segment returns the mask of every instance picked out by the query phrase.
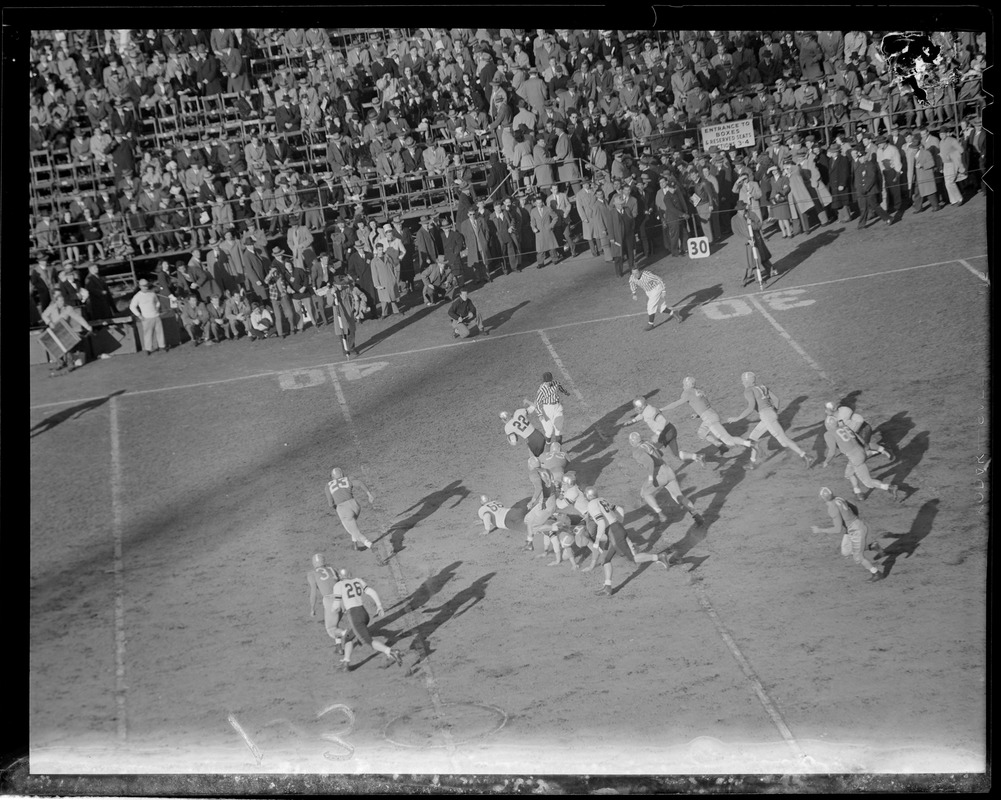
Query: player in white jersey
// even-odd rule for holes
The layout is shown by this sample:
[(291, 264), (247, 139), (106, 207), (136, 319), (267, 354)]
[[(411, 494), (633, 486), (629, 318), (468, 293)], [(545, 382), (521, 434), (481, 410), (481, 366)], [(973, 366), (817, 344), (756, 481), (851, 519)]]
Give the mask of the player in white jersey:
[[(622, 515), (606, 500), (598, 496), (593, 487), (589, 487), (585, 492), (585, 496), (588, 500), (588, 514), (597, 524), (595, 539), (595, 546), (599, 548), (602, 541), (607, 541), (603, 560), (604, 584), (596, 593), (606, 596), (612, 596), (612, 559), (618, 554), (633, 563), (660, 562), (665, 568), (669, 567), (668, 556), (666, 552), (655, 554), (635, 554), (622, 523)], [(594, 565), (594, 561), (583, 571), (589, 571)]]
[(507, 529), (507, 515), (511, 510), (499, 502), (491, 499), (486, 495), (480, 495), (481, 505), (478, 510), (477, 514), (483, 524), (484, 528), (480, 535), (486, 535), (498, 529)]
[(829, 402), (825, 404), (827, 415), (835, 415), (842, 426), (846, 427), (854, 433), (856, 438), (865, 450), (867, 458), (880, 453), (889, 460), (893, 458), (889, 451), (878, 441), (873, 443), (874, 432), (873, 428), (862, 416), (846, 406), (835, 407), (833, 403)]
[(528, 407), (516, 409), (513, 413), (500, 412), (500, 417), (505, 424), (504, 432), (512, 446), (517, 445), (520, 439), (525, 442), (533, 456), (540, 457), (544, 451), (546, 443), (546, 437), (530, 422)]
[(554, 559), (545, 566), (557, 566), (562, 563), (564, 554), (574, 570), (579, 567), (571, 549), (575, 541), (575, 534), (568, 514), (564, 512), (558, 512), (551, 521), (545, 522), (538, 526), (536, 530), (543, 535), (553, 549)]
[(481, 536), (498, 529), (518, 531), (524, 528), (527, 535), (524, 550), (529, 551), (534, 549), (533, 541), (536, 528), (547, 520), (556, 510), (555, 493), (548, 498), (524, 510), (507, 507), (497, 501), (492, 500), (486, 495), (480, 495), (481, 504), (477, 513), (484, 526)]
[(338, 646), (343, 645), (343, 633), (338, 627), (338, 614), (333, 593), (334, 587), (339, 578), (337, 571), (333, 566), (328, 566), (323, 555), (318, 553), (312, 556), (312, 568), (305, 574), (309, 588), (310, 615), (316, 617), (316, 602), (317, 596), (321, 597), (325, 628), (328, 634)]
[(363, 601), (366, 595), (372, 599), (376, 605), (376, 618), (383, 616), (384, 611), (379, 594), (360, 577), (352, 577), (347, 569), (341, 569), (338, 573), (339, 579), (333, 588), (333, 595), (336, 606), (343, 610), (346, 619), (344, 649), (344, 656), (338, 666), (343, 671), (350, 669), (350, 661), (355, 641), (362, 645), (371, 645), (375, 650), (384, 654), (392, 662), (402, 666), (402, 654), (388, 647), (381, 638), (373, 638), (368, 628), (369, 615)]
[(739, 445), (749, 448), (753, 448), (753, 443), (749, 440), (733, 436), (724, 428), (717, 412), (712, 408), (708, 398), (704, 391), (696, 386), (696, 380), (692, 377), (684, 377), (683, 382), (683, 391), (679, 399), (661, 408), (660, 411), (665, 414), (687, 402), (693, 411), (693, 418), (701, 418), (701, 423), (697, 431), (697, 437), (719, 447), (718, 455), (724, 455), (730, 447)]
[(811, 467), (811, 459), (799, 446), (788, 437), (779, 422), (777, 413), (778, 399), (767, 386), (757, 384), (754, 372), (744, 372), (740, 378), (744, 387), (744, 397), (749, 403), (742, 413), (735, 417), (730, 417), (726, 423), (737, 422), (757, 410), (760, 420), (750, 433), (748, 438), (755, 445), (751, 452), (751, 464), (745, 466), (752, 470), (761, 459), (761, 455), (758, 451), (757, 443), (765, 434), (771, 434), (780, 445), (791, 450), (805, 462), (807, 467)]
[(557, 509), (562, 510), (572, 508), (582, 517), (587, 516), (587, 501), (581, 488), (577, 485), (575, 472), (569, 471), (563, 477), (560, 489), (557, 495)]
[(879, 489), (888, 492), (895, 501), (899, 499), (898, 488), (892, 484), (875, 480), (870, 474), (865, 461), (865, 451), (852, 431), (839, 423), (835, 416), (829, 414), (825, 419), (826, 430), (824, 438), (827, 449), (821, 465), (825, 468), (829, 465), (830, 461), (839, 451), (847, 457), (849, 463), (845, 471), (845, 478), (850, 482), (857, 497), (861, 497), (863, 493), (859, 486), (859, 482), (871, 489)]
[(832, 527), (826, 528), (811, 525), (811, 531), (815, 534), (833, 534), (842, 533), (841, 554), (845, 557), (851, 556), (856, 564), (860, 564), (871, 573), (870, 581), (878, 581), (885, 577), (885, 571), (865, 558), (866, 553), (871, 550), (875, 552), (874, 558), (881, 558), (886, 555), (881, 546), (870, 538), (870, 532), (866, 523), (861, 519), (858, 507), (836, 495), (827, 487), (821, 487), (819, 497), (824, 501), (829, 515), (833, 523)]

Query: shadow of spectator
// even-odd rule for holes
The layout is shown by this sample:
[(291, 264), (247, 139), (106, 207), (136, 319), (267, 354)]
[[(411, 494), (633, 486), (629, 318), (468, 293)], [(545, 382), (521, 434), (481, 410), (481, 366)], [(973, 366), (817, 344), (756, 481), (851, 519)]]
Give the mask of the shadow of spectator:
[(121, 389), (104, 397), (84, 402), (70, 407), (49, 416), (37, 423), (30, 431), (30, 438), (34, 438), (56, 427), (60, 424), (72, 418), (77, 420), (84, 414), (99, 407), (107, 402), (113, 397), (124, 394), (126, 390)]
[(409, 517), (393, 524), (389, 529), (373, 541), (377, 542), (387, 536), (391, 536), (392, 551), (391, 555), (399, 552), (405, 548), (403, 542), (406, 532), (415, 527), (441, 507), (451, 497), (458, 498), (448, 507), (455, 508), (464, 499), (470, 495), (470, 491), (464, 487), (461, 480), (456, 480), (445, 487), (429, 494), (407, 509), (401, 512), (400, 516), (416, 509)]
[(491, 331), (508, 321), (514, 315), (516, 311), (529, 304), (530, 300), (525, 300), (517, 305), (503, 311), (499, 312), (488, 318), (483, 320), (484, 326)]
[(681, 322), (690, 317), (695, 308), (711, 302), (723, 294), (723, 288), (721, 283), (714, 286), (698, 290), (686, 296), (673, 306)]
[(425, 658), (435, 652), (428, 640), (440, 627), (452, 619), (465, 613), (484, 599), (488, 582), (498, 573), (490, 572), (473, 581), (468, 587), (457, 592), (454, 596), (438, 607), (423, 609), (423, 614), (435, 614), (432, 618), (401, 634), (398, 640), (413, 634), (410, 649), (417, 652), (418, 657), (410, 669), (414, 670)]
[(438, 310), (434, 307), (421, 306), (409, 311), (396, 322), (388, 327), (380, 331), (365, 341), (356, 343), (356, 348), (359, 354), (363, 354), (385, 339), (400, 331)]
[(772, 289), (776, 283), (820, 249), (834, 242), (845, 229), (840, 228), (833, 230), (827, 230), (802, 242), (793, 250), (778, 260), (772, 262), (772, 270), (773, 278), (767, 288)]
[(908, 558), (915, 552), (921, 541), (931, 533), (934, 521), (939, 511), (939, 498), (926, 501), (920, 508), (908, 532), (904, 534), (888, 533), (879, 538), (890, 538), (895, 540), (884, 548), (885, 557), (882, 563), (885, 574), (889, 575), (897, 560), (901, 556)]

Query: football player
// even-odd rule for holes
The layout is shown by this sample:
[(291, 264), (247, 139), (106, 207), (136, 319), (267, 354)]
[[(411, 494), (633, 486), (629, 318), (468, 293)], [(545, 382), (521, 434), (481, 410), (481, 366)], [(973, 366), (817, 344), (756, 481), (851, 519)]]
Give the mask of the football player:
[(368, 628), (369, 614), (364, 605), (364, 596), (370, 597), (376, 603), (376, 618), (383, 617), (384, 611), (379, 594), (360, 577), (352, 577), (347, 569), (342, 568), (338, 572), (339, 579), (333, 587), (333, 597), (336, 605), (343, 609), (346, 621), (343, 659), (338, 663), (338, 668), (343, 671), (350, 669), (350, 661), (355, 641), (362, 645), (370, 645), (388, 658), (390, 662), (402, 666), (402, 654), (386, 645), (382, 638), (373, 638)]
[(703, 526), (703, 519), (696, 511), (694, 505), (682, 493), (675, 471), (665, 463), (663, 455), (659, 449), (650, 442), (644, 441), (638, 432), (631, 432), (629, 437), (633, 458), (647, 473), (647, 478), (640, 490), (640, 495), (643, 500), (656, 514), (661, 524), (668, 519), (656, 501), (656, 494), (659, 488), (666, 487), (674, 501), (689, 513), (698, 527)]
[(546, 521), (556, 510), (556, 499), (554, 494), (549, 498), (529, 507), (524, 511), (517, 508), (509, 508), (483, 494), (480, 498), (481, 504), (477, 513), (485, 528), (480, 535), (486, 535), (497, 529), (512, 530), (516, 531), (524, 528), (527, 534), (524, 550), (529, 551), (534, 550), (534, 536), (536, 529)]
[(811, 525), (812, 534), (833, 534), (842, 533), (841, 550), (842, 556), (851, 556), (856, 564), (860, 564), (871, 573), (869, 582), (881, 581), (885, 576), (884, 570), (864, 557), (869, 550), (876, 552), (874, 558), (883, 558), (886, 554), (878, 543), (869, 539), (869, 528), (860, 516), (858, 507), (836, 495), (827, 487), (821, 487), (819, 497), (824, 501), (833, 525), (827, 529)]
[(333, 590), (338, 579), (337, 570), (331, 566), (327, 566), (323, 555), (318, 553), (312, 556), (312, 568), (306, 573), (306, 577), (310, 592), (309, 600), (311, 616), (316, 617), (316, 597), (320, 595), (323, 609), (325, 629), (330, 637), (339, 645), (343, 643), (343, 633), (338, 627), (338, 615), (335, 605)]
[(865, 449), (867, 458), (877, 454), (883, 454), (888, 460), (892, 460), (892, 456), (886, 448), (880, 443), (871, 443), (874, 433), (870, 424), (859, 414), (853, 412), (848, 406), (840, 406), (836, 410), (833, 403), (827, 402), (825, 406), (828, 415), (835, 414), (840, 424), (850, 429), (855, 435), (859, 442)]
[(553, 441), (546, 452), (539, 459), (542, 467), (548, 470), (555, 484), (560, 485), (568, 464), (568, 458), (559, 442)]
[(702, 389), (698, 388), (694, 377), (684, 377), (683, 382), (683, 391), (679, 399), (660, 409), (661, 412), (665, 414), (687, 402), (694, 413), (692, 418), (701, 418), (702, 421), (697, 431), (697, 437), (719, 447), (718, 455), (723, 456), (730, 447), (738, 445), (753, 449), (753, 444), (750, 440), (732, 436), (723, 426), (718, 414), (711, 406), (707, 396)]
[[(665, 568), (669, 568), (668, 553), (664, 552), (656, 554), (636, 554), (627, 538), (626, 530), (623, 526), (621, 517), (606, 500), (598, 496), (596, 490), (591, 486), (584, 491), (588, 502), (589, 515), (597, 522), (597, 530), (594, 543), (600, 547), (600, 543), (607, 533), (607, 545), (602, 562), (604, 574), (604, 585), (595, 593), (610, 597), (612, 593), (612, 577), (613, 571), (611, 562), (615, 555), (621, 555), (632, 563), (660, 562)], [(585, 571), (593, 567), (592, 563)]]
[(519, 439), (524, 440), (533, 456), (538, 457), (542, 455), (546, 444), (546, 439), (543, 435), (531, 422), (528, 415), (530, 413), (527, 406), (517, 409), (512, 413), (500, 412), (500, 417), (505, 424), (504, 431), (512, 447), (518, 444)]
[(344, 475), (343, 469), (335, 468), (331, 472), (331, 478), (325, 486), (325, 492), (329, 507), (335, 508), (343, 526), (350, 536), (356, 550), (368, 550), (372, 548), (372, 544), (360, 531), (357, 523), (361, 510), (360, 505), (353, 495), (355, 487), (367, 493), (370, 506), (374, 501), (374, 496), (364, 483), (357, 479), (353, 480)]
[(837, 416), (827, 415), (825, 422), (826, 431), (824, 437), (827, 450), (821, 465), (826, 468), (832, 459), (839, 451), (846, 456), (849, 462), (845, 471), (845, 478), (849, 480), (857, 497), (861, 497), (863, 493), (859, 486), (859, 481), (870, 489), (877, 488), (888, 492), (894, 500), (898, 500), (898, 488), (892, 484), (878, 481), (872, 478), (865, 463), (865, 452), (852, 430), (838, 423)]
[(533, 494), (529, 502), (529, 507), (534, 506), (550, 494), (550, 489), (555, 486), (555, 481), (549, 470), (541, 466), (540, 459), (535, 456), (531, 456), (528, 460), (528, 468), (529, 476), (533, 489)]
[(780, 445), (791, 450), (804, 461), (808, 468), (811, 466), (811, 459), (796, 443), (789, 439), (778, 420), (777, 410), (778, 398), (766, 386), (757, 384), (755, 374), (749, 371), (742, 374), (741, 379), (744, 389), (744, 397), (749, 403), (742, 413), (735, 417), (728, 418), (727, 423), (737, 422), (757, 410), (760, 420), (750, 433), (748, 438), (753, 444), (751, 451), (751, 463), (746, 467), (753, 470), (761, 458), (757, 443), (765, 434), (771, 434)]

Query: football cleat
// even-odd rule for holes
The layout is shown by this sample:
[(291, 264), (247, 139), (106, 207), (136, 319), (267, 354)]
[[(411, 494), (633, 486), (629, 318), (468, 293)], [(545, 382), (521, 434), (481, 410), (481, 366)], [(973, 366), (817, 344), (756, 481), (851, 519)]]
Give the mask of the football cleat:
[(807, 453), (803, 453), (801, 457), (804, 461), (808, 469), (812, 467), (813, 461)]
[(695, 454), (695, 462), (701, 467), (705, 467), (706, 465), (705, 455), (701, 453), (697, 453), (699, 454)]
[(656, 512), (657, 514), (658, 520), (661, 524), (667, 522), (667, 516), (662, 512)]
[(882, 569), (877, 568), (877, 571), (871, 574), (867, 582), (877, 582), (882, 580), (885, 578), (885, 574)]
[(666, 569), (670, 569), (671, 563), (669, 553), (665, 551), (657, 554), (657, 562), (663, 565)]
[(535, 550), (534, 549), (534, 543), (530, 541), (529, 541), (527, 542), (526, 542), (522, 549), (522, 550), (527, 552)]
[(704, 518), (700, 514), (696, 513), (692, 513), (693, 520), (696, 527), (704, 527)]
[(605, 584), (599, 589), (593, 592), (598, 595), (603, 595), (608, 597), (612, 597), (612, 589), (610, 585)]
[(345, 672), (349, 671), (350, 666), (350, 662), (342, 659), (337, 662), (337, 670), (341, 672)]
[(395, 649), (391, 649), (390, 656), (397, 666), (402, 666), (403, 662), (403, 656), (399, 651)]
[(324, 555), (317, 553), (312, 556), (312, 565), (315, 567), (320, 567), (324, 566)]
[(888, 490), (891, 498), (895, 501), (899, 501), (900, 500), (898, 487), (894, 484), (890, 484)]

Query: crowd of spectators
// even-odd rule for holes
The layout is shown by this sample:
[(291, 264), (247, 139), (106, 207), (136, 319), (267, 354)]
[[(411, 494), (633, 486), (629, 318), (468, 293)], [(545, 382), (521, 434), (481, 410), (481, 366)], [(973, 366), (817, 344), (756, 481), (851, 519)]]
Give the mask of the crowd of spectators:
[[(752, 223), (794, 237), (830, 220), (898, 216), (911, 207), (957, 205), (981, 187), (986, 147), (982, 123), (985, 37), (968, 31), (929, 34), (940, 55), (932, 65), (919, 61), (913, 82), (905, 81), (881, 51), (881, 32), (522, 30), (418, 29), (373, 32), (363, 41), (318, 29), (35, 31), (31, 46), (30, 148), (92, 176), (92, 192), (53, 179), (45, 195), (33, 172), (32, 325), (54, 292), (93, 321), (122, 311), (102, 274), (127, 260), (158, 288), (195, 342), (259, 333), (250, 315), (267, 316), (280, 335), (331, 320), (342, 302), (356, 321), (450, 298), (463, 284), (575, 256), (582, 249), (622, 265), (662, 250), (679, 257), (689, 235), (718, 240)], [(757, 135), (753, 147), (701, 150), (701, 129), (721, 122), (752, 118)]]

